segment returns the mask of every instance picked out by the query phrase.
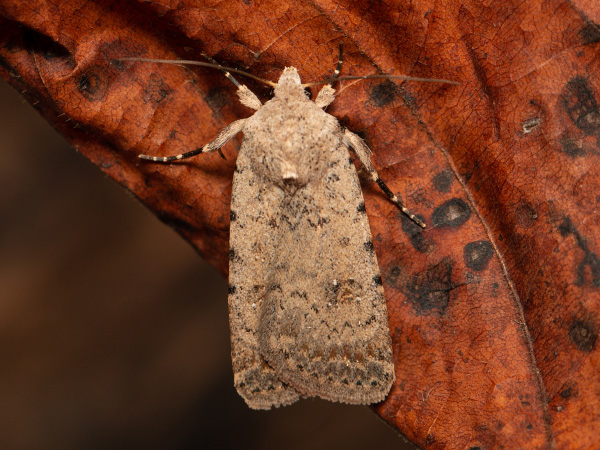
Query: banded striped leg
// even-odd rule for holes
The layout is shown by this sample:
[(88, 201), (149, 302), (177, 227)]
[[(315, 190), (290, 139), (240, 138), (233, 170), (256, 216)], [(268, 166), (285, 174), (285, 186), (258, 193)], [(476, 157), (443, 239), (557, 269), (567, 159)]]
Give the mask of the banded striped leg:
[[(316, 105), (320, 107), (320, 108), (324, 108), (330, 104), (334, 99), (335, 90), (333, 89), (332, 82), (330, 82), (323, 87), (319, 92), (315, 100)], [(339, 45), (339, 55), (338, 62), (334, 71), (332, 78), (336, 78), (340, 73), (343, 60), (343, 45), (341, 42)]]
[(219, 69), (238, 89), (243, 85), (237, 81), (226, 69), (220, 68), (220, 64), (219, 64), (212, 58), (204, 53), (202, 53), (202, 55), (205, 59), (211, 63), (217, 65), (215, 66), (219, 66)]
[[(340, 41), (339, 48), (339, 55), (338, 62), (333, 74), (332, 78), (335, 78), (339, 75), (343, 61), (343, 45)], [(333, 84), (329, 82), (330, 86)]]
[(346, 129), (344, 129), (343, 139), (345, 144), (346, 145), (352, 148), (365, 168), (368, 172), (372, 180), (376, 182), (380, 188), (393, 203), (407, 216), (415, 223), (423, 228), (426, 227), (425, 223), (418, 218), (404, 206), (401, 199), (393, 193), (385, 183), (379, 176), (372, 164), (371, 159), (371, 151), (360, 137)]
[(203, 147), (181, 154), (172, 156), (160, 157), (141, 154), (137, 156), (141, 159), (148, 160), (155, 162), (161, 162), (161, 163), (181, 160), (189, 158), (199, 154), (211, 152), (216, 150), (219, 151), (221, 147), (237, 134), (243, 130), (247, 119), (241, 119), (233, 122), (224, 128), (216, 138), (208, 144)]

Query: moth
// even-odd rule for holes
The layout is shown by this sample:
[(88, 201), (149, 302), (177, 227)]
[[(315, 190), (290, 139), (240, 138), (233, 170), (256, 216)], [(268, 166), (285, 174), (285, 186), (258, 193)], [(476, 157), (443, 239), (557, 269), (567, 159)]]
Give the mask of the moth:
[(231, 74), (242, 71), (221, 66), (205, 56), (211, 63), (133, 58), (129, 60), (174, 63), (186, 63), (219, 68), (236, 85), (240, 103), (256, 111), (251, 117), (237, 120), (225, 127), (213, 141), (202, 147), (180, 155), (163, 157), (139, 155), (141, 159), (162, 163), (182, 160), (203, 153), (217, 151), (239, 132), (244, 134), (234, 173), (230, 217), (229, 307), (234, 385), (251, 409), (267, 409), (290, 404), (302, 397), (317, 396), (327, 400), (356, 404), (368, 404), (383, 401), (395, 380), (393, 357), (385, 298), (360, 184), (349, 151), (354, 153), (370, 177), (411, 220), (424, 227), (424, 223), (405, 208), (401, 201), (380, 178), (372, 164), (370, 150), (361, 138), (341, 125), (336, 118), (323, 110), (335, 99), (334, 81), (367, 78), (389, 78), (393, 76), (338, 77), (342, 62), (342, 46), (333, 78), (327, 80), (314, 101), (308, 98), (301, 80), (295, 67), (285, 68), (277, 83), (250, 76), (274, 87), (274, 97), (264, 104), (246, 86), (239, 83)]

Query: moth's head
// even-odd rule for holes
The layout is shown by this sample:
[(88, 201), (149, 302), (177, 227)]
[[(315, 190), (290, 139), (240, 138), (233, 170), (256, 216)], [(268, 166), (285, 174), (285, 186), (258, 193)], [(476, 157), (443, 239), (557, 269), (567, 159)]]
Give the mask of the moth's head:
[(306, 98), (297, 69), (293, 67), (286, 67), (280, 77), (277, 85), (274, 90), (275, 97), (295, 97)]

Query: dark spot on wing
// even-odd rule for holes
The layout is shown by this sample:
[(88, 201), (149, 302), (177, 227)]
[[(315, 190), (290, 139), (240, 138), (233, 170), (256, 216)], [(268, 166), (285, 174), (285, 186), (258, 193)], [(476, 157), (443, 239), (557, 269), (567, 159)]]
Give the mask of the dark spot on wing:
[(366, 209), (365, 204), (364, 202), (361, 202), (357, 208), (357, 212), (362, 213), (366, 213)]
[(600, 114), (595, 96), (587, 79), (581, 76), (576, 76), (569, 81), (563, 90), (561, 97), (561, 102), (571, 120), (580, 130), (589, 135), (596, 134), (600, 128)]
[(447, 169), (442, 171), (435, 175), (432, 181), (436, 190), (440, 192), (445, 193), (449, 192), (453, 181), (454, 181), (454, 174), (451, 169)]
[(483, 240), (472, 242), (464, 246), (464, 256), (465, 264), (471, 269), (477, 271), (481, 271), (487, 268), (488, 263), (493, 255), (493, 247), (490, 242)]
[(569, 336), (574, 344), (581, 350), (589, 354), (594, 348), (598, 335), (598, 331), (591, 321), (583, 320), (574, 320), (569, 329)]
[(235, 211), (231, 210), (230, 211), (230, 221), (232, 222), (237, 220), (237, 215)]
[(462, 225), (470, 218), (471, 210), (468, 204), (463, 200), (459, 198), (455, 198), (445, 202), (434, 210), (432, 217), (434, 227), (458, 227)]
[(372, 241), (368, 241), (364, 243), (364, 247), (368, 253), (369, 251), (371, 254), (374, 250), (374, 246)]
[(374, 277), (373, 280), (377, 286), (378, 284), (379, 286), (383, 284), (382, 281), (382, 279), (380, 275), (378, 275)]
[(234, 294), (236, 291), (236, 286), (229, 284), (228, 287), (228, 294)]

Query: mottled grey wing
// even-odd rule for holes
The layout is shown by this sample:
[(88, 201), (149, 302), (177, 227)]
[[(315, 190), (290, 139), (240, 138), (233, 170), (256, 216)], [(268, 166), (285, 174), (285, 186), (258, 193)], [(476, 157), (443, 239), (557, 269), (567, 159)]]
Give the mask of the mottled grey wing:
[(249, 163), (248, 152), (253, 150), (244, 141), (237, 159), (233, 183), (231, 209), (230, 244), (229, 306), (234, 383), (239, 393), (251, 408), (264, 409), (291, 404), (299, 398), (298, 392), (281, 382), (275, 372), (266, 362), (259, 352), (259, 339), (258, 334), (261, 309), (266, 290), (267, 278), (273, 269), (269, 265), (274, 245), (272, 231), (279, 221), (277, 209), (283, 198), (283, 193), (272, 186), (266, 186), (258, 180)]
[(305, 396), (318, 396), (329, 400), (357, 404), (367, 404), (384, 400), (395, 378), (385, 299), (360, 185), (353, 165), (343, 145), (331, 152), (327, 175), (324, 179), (311, 182), (294, 194), (281, 197), (278, 211), (263, 245), (270, 246), (268, 273), (261, 274), (267, 281), (260, 307), (259, 335), (261, 353), (280, 378)]

